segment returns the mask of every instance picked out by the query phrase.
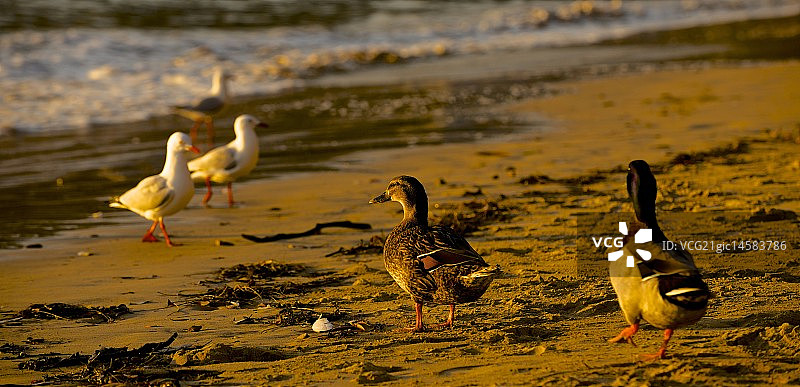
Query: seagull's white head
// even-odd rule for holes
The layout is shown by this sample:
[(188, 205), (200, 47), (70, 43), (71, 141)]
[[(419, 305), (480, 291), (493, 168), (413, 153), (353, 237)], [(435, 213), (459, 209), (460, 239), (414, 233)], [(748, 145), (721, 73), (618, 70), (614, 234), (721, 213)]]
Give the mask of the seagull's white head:
[(177, 154), (177, 153), (190, 151), (199, 154), (200, 150), (193, 145), (190, 136), (184, 133), (180, 132), (174, 132), (169, 138), (167, 142), (167, 151)]
[(234, 128), (238, 135), (238, 131), (249, 130), (253, 130), (257, 127), (262, 127), (264, 128), (269, 127), (267, 124), (260, 121), (252, 115), (245, 114), (237, 117), (234, 123)]

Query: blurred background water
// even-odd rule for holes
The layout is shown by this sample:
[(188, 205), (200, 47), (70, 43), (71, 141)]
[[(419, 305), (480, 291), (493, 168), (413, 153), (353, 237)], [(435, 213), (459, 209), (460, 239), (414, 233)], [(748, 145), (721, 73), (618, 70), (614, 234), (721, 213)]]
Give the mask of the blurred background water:
[[(799, 0), (532, 1), (509, 0), (438, 1), (408, 0), (211, 1), (145, 0), (0, 0), (0, 218), (6, 226), (0, 233), (0, 248), (19, 246), (24, 239), (100, 222), (87, 220), (93, 212), (105, 210), (104, 200), (129, 188), (141, 178), (160, 171), (165, 139), (174, 130), (188, 130), (191, 122), (169, 115), (169, 105), (188, 103), (208, 89), (213, 66), (221, 65), (237, 76), (231, 86), (236, 102), (217, 123), (220, 142), (230, 139), (229, 126), (236, 115), (246, 112), (266, 119), (272, 127), (262, 134), (262, 161), (254, 177), (273, 177), (295, 172), (336, 168), (333, 158), (356, 150), (476, 140), (533, 128), (531, 123), (519, 123), (488, 108), (501, 103), (549, 94), (543, 81), (567, 77), (576, 69), (673, 58), (706, 55), (716, 50), (664, 49), (671, 44), (728, 44), (739, 39), (769, 41), (758, 46), (778, 57), (797, 56)], [(771, 19), (751, 26), (745, 23), (764, 19)], [(742, 58), (759, 56), (750, 50)]]

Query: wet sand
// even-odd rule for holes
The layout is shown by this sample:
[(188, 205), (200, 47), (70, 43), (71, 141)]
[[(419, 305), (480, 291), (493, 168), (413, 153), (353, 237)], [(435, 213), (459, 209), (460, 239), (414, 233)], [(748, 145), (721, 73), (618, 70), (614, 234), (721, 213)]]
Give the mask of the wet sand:
[[(203, 382), (242, 384), (298, 384), (384, 380), (388, 383), (499, 384), (627, 384), (653, 381), (661, 383), (756, 384), (800, 382), (800, 369), (796, 361), (800, 345), (797, 250), (800, 246), (797, 220), (753, 221), (739, 230), (758, 240), (783, 230), (793, 253), (695, 254), (715, 294), (706, 317), (693, 327), (676, 331), (668, 359), (649, 364), (636, 363), (636, 355), (655, 351), (662, 333), (646, 328), (637, 335), (640, 348), (605, 343), (625, 326), (607, 279), (577, 275), (575, 254), (576, 214), (583, 212), (631, 212), (625, 193), (625, 174), (617, 168), (638, 157), (654, 164), (660, 189), (659, 211), (701, 211), (723, 209), (750, 213), (762, 208), (799, 211), (797, 142), (800, 84), (788, 82), (800, 70), (798, 62), (738, 66), (699, 65), (682, 70), (634, 74), (555, 84), (560, 95), (497, 108), (547, 125), (547, 129), (511, 137), (501, 136), (481, 143), (428, 146), (350, 154), (338, 160), (343, 171), (300, 174), (286, 179), (255, 181), (235, 185), (239, 208), (201, 209), (197, 194), (191, 207), (166, 221), (174, 240), (185, 245), (177, 248), (138, 242), (148, 223), (132, 215), (126, 224), (73, 231), (39, 241), (45, 248), (14, 250), (15, 260), (4, 262), (0, 282), (1, 310), (19, 311), (34, 303), (66, 302), (100, 307), (125, 303), (134, 313), (107, 324), (60, 320), (14, 322), (0, 328), (4, 342), (19, 344), (28, 336), (46, 341), (29, 345), (28, 354), (92, 352), (100, 347), (136, 347), (180, 333), (173, 346), (216, 344), (275, 349), (287, 359), (271, 361), (242, 361), (193, 366), (222, 373)], [(395, 174), (414, 174), (425, 184), (435, 218), (452, 211), (460, 203), (491, 201), (503, 215), (489, 220), (467, 238), (489, 263), (501, 265), (507, 275), (497, 280), (479, 302), (458, 307), (455, 328), (419, 334), (393, 331), (413, 322), (413, 304), (385, 271), (379, 254), (323, 257), (331, 252), (388, 231), (399, 221), (399, 205), (366, 205)], [(312, 332), (309, 324), (279, 326), (273, 323), (279, 311), (270, 299), (257, 308), (225, 307), (204, 311), (186, 295), (204, 293), (218, 268), (267, 260), (306, 265), (319, 272), (339, 273), (343, 278), (333, 284), (279, 298), (280, 303), (298, 302), (320, 313), (332, 313), (338, 306), (350, 319), (367, 322), (368, 331), (329, 336)], [(263, 235), (306, 230), (317, 223), (343, 220), (370, 223), (373, 230), (327, 229), (320, 235), (262, 245), (246, 241), (239, 234)], [(43, 379), (43, 373), (17, 370), (18, 360), (5, 353), (0, 361), (0, 379), (11, 384)], [(709, 153), (689, 165), (669, 163), (679, 152), (700, 152), (738, 142), (746, 144), (730, 151)], [(575, 179), (573, 183), (519, 184), (529, 174)], [(425, 308), (426, 323), (444, 321), (446, 307)], [(223, 207), (225, 197), (218, 187), (212, 205)], [(730, 238), (709, 226), (704, 232), (719, 239)], [(233, 324), (246, 316), (259, 319), (257, 324)], [(668, 235), (687, 234), (686, 230), (664, 230)], [(484, 196), (464, 197), (479, 187)], [(234, 246), (215, 246), (215, 240), (232, 242)]]

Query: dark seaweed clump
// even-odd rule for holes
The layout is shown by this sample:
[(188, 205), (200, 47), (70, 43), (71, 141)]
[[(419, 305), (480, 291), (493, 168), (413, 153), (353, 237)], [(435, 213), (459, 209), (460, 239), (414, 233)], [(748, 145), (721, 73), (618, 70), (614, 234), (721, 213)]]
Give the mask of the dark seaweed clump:
[(47, 320), (54, 319), (62, 319), (66, 320), (79, 319), (90, 319), (94, 322), (111, 322), (123, 315), (132, 313), (124, 303), (116, 306), (102, 307), (88, 307), (80, 305), (75, 305), (63, 303), (51, 303), (49, 304), (33, 304), (26, 309), (19, 312), (18, 316), (28, 319), (43, 319)]
[(215, 279), (203, 281), (208, 287), (205, 293), (185, 296), (188, 304), (204, 310), (211, 310), (224, 307), (250, 308), (275, 302), (288, 296), (300, 294), (323, 287), (341, 284), (349, 276), (315, 271), (303, 265), (281, 263), (270, 260), (249, 264), (241, 264), (219, 270)]
[(177, 337), (177, 332), (163, 342), (147, 343), (138, 348), (130, 349), (126, 347), (116, 348), (103, 348), (97, 351), (92, 355), (83, 355), (79, 353), (63, 357), (45, 355), (19, 363), (17, 368), (41, 371), (80, 366), (77, 371), (44, 375), (44, 381), (49, 383), (84, 384), (96, 385), (114, 383), (129, 385), (144, 385), (177, 386), (184, 382), (211, 378), (222, 373), (218, 371), (205, 370), (177, 369), (170, 365), (173, 353), (177, 350), (168, 347)]
[(497, 201), (483, 199), (464, 202), (451, 206), (440, 206), (445, 211), (434, 213), (431, 220), (431, 224), (437, 224), (451, 228), (457, 233), (463, 236), (468, 235), (477, 231), (483, 226), (494, 223), (502, 222), (510, 220), (514, 216), (511, 208), (501, 204)]
[(258, 279), (266, 279), (278, 277), (295, 276), (299, 275), (307, 269), (302, 265), (281, 263), (270, 260), (257, 263), (247, 264), (241, 264), (226, 268), (223, 268), (218, 271), (218, 277), (226, 279), (245, 279), (251, 280)]
[(725, 158), (727, 162), (732, 162), (731, 156), (748, 152), (749, 147), (747, 143), (743, 141), (739, 141), (734, 144), (730, 144), (723, 146), (712, 148), (711, 150), (705, 151), (685, 153), (679, 153), (668, 162), (669, 165), (690, 165), (697, 164), (712, 158)]
[(337, 251), (327, 254), (326, 257), (330, 257), (340, 255), (344, 255), (355, 256), (365, 254), (382, 254), (385, 241), (385, 237), (380, 235), (374, 235), (368, 240), (360, 240), (358, 244), (349, 248), (340, 247)]

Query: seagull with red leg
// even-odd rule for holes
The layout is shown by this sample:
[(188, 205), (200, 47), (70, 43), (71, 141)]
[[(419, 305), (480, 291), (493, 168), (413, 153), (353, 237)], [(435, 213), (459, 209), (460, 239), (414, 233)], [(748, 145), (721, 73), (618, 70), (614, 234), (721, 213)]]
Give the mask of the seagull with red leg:
[[(657, 221), (655, 207), (657, 192), (657, 182), (648, 164), (642, 160), (634, 160), (629, 165), (627, 179), (627, 190), (633, 204), (637, 222), (628, 231), (621, 253), (613, 252), (609, 255), (609, 270), (612, 284), (624, 315), (630, 326), (608, 341), (614, 343), (629, 343), (634, 345), (633, 335), (637, 332), (642, 319), (665, 332), (663, 342), (656, 354), (639, 355), (642, 360), (664, 359), (668, 343), (675, 329), (694, 324), (705, 315), (711, 294), (690, 254), (679, 247), (674, 250), (666, 250), (662, 248), (667, 239)], [(646, 243), (639, 240), (638, 234), (649, 229), (652, 235)], [(629, 240), (632, 235), (638, 235), (634, 240)], [(622, 257), (630, 257), (630, 259), (617, 259)]]
[(207, 142), (210, 150), (214, 145), (214, 133), (213, 120), (216, 115), (221, 112), (229, 100), (229, 94), (227, 82), (234, 78), (220, 67), (215, 67), (212, 79), (212, 86), (207, 96), (196, 101), (192, 105), (172, 106), (174, 112), (195, 122), (190, 130), (191, 140), (196, 143), (197, 137), (197, 129), (204, 121), (207, 128)]
[(227, 144), (213, 149), (202, 156), (189, 162), (188, 167), (191, 172), (191, 176), (194, 181), (205, 181), (207, 192), (203, 199), (203, 203), (206, 207), (212, 196), (212, 189), (211, 182), (222, 183), (227, 183), (229, 207), (233, 207), (234, 203), (232, 188), (232, 182), (239, 178), (248, 174), (257, 164), (259, 156), (259, 140), (255, 131), (256, 127), (265, 127), (269, 126), (250, 115), (240, 115), (234, 122), (235, 139)]
[(465, 239), (448, 228), (428, 225), (428, 199), (424, 187), (416, 178), (409, 176), (398, 176), (391, 180), (385, 192), (371, 200), (370, 204), (391, 201), (399, 202), (403, 206), (404, 218), (388, 235), (384, 247), (384, 262), (387, 270), (401, 288), (410, 294), (415, 304), (416, 318), (415, 326), (406, 329), (417, 332), (426, 330), (422, 318), (422, 307), (424, 303), (429, 303), (449, 305), (449, 315), (442, 327), (452, 327), (455, 319), (455, 305), (475, 301), (483, 295), (493, 280), (501, 272), (499, 266), (491, 267), (484, 260), (469, 244)]
[(168, 138), (165, 164), (161, 173), (141, 180), (138, 185), (119, 196), (111, 199), (110, 207), (126, 209), (154, 222), (142, 239), (143, 242), (157, 242), (158, 238), (153, 234), (157, 226), (161, 227), (167, 246), (176, 246), (170, 239), (165, 226), (163, 218), (176, 213), (185, 207), (191, 199), (194, 193), (194, 189), (187, 165), (187, 152), (201, 153), (192, 143), (190, 136), (180, 132), (175, 132)]

